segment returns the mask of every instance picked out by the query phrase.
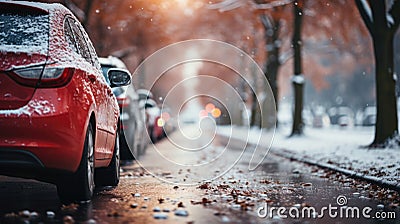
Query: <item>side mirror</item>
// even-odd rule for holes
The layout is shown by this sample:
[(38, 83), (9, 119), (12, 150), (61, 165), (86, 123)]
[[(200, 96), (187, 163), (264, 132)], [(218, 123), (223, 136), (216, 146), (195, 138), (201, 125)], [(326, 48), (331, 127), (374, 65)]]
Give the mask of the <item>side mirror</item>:
[(110, 87), (116, 87), (125, 86), (131, 84), (131, 80), (132, 80), (130, 72), (126, 70), (122, 69), (114, 68), (110, 68), (107, 73), (110, 83)]

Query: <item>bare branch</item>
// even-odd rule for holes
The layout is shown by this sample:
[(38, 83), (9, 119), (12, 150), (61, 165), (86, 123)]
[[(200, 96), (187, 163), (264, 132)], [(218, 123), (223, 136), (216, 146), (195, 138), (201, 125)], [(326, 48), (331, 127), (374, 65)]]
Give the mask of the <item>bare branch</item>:
[(83, 21), (82, 20), (82, 25), (86, 28), (88, 27), (90, 12), (93, 4), (93, 0), (88, 0), (84, 9), (85, 17)]
[(281, 53), (280, 57), (279, 58), (279, 62), (282, 66), (284, 64), (292, 58), (293, 58), (294, 53), (293, 52), (292, 50), (288, 50), (288, 51)]
[(393, 25), (391, 28), (393, 31), (394, 33), (397, 30), (400, 24), (400, 0), (394, 0), (394, 2), (389, 12), (389, 14), (393, 19), (394, 24)]
[(264, 14), (263, 13), (260, 17), (262, 23), (264, 27), (269, 28), (273, 27), (272, 26), (271, 20)]
[(355, 0), (356, 5), (361, 16), (367, 28), (372, 35), (372, 33), (373, 21), (371, 9), (369, 5), (366, 1), (367, 0)]
[(245, 0), (224, 0), (224, 1), (217, 3), (209, 5), (208, 6), (209, 9), (216, 9), (222, 12), (233, 10), (242, 6), (246, 4), (247, 1)]
[(277, 0), (279, 1), (275, 1), (267, 3), (256, 3), (252, 2), (252, 6), (256, 9), (261, 10), (265, 10), (270, 9), (281, 6), (289, 4), (293, 2), (293, 0)]
[(291, 3), (295, 0), (276, 0), (271, 2), (265, 3), (261, 3), (255, 2), (252, 0), (225, 0), (223, 1), (218, 3), (212, 4), (207, 7), (210, 9), (217, 9), (221, 12), (229, 11), (238, 8), (247, 4), (250, 4), (253, 9), (260, 10), (266, 10), (286, 5)]
[(64, 0), (64, 4), (65, 4), (67, 8), (69, 8), (80, 21), (81, 21), (85, 20), (86, 16), (83, 10), (80, 9), (75, 3), (70, 0)]

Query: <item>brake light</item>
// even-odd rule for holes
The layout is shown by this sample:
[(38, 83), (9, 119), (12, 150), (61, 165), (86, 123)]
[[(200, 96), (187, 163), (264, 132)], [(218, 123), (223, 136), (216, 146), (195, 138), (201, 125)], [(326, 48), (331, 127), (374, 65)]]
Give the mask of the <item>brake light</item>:
[(165, 124), (165, 120), (164, 119), (160, 117), (160, 118), (157, 119), (157, 126), (159, 127), (163, 127)]
[(40, 66), (38, 67), (34, 67), (15, 70), (11, 74), (11, 78), (20, 84), (31, 87), (46, 88), (60, 87), (65, 85), (71, 80), (74, 73), (74, 68), (68, 68), (46, 67)]
[(127, 108), (129, 105), (130, 101), (128, 97), (117, 97), (117, 101), (119, 106), (122, 110), (122, 108)]

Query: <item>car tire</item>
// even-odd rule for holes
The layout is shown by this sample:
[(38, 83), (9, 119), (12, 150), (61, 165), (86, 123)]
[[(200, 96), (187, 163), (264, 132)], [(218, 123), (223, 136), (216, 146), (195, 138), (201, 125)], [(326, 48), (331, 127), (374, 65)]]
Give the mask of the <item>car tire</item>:
[(95, 180), (96, 186), (117, 186), (119, 182), (120, 176), (120, 142), (119, 131), (117, 131), (116, 134), (114, 149), (113, 155), (110, 163), (108, 167), (102, 168), (98, 168), (96, 171), (95, 176)]
[(131, 152), (125, 137), (123, 132), (122, 134), (121, 132), (119, 139), (120, 137), (119, 143), (120, 141), (120, 159), (123, 160), (131, 161), (135, 159), (134, 155), (132, 154), (135, 154), (135, 150), (134, 152)]
[(78, 170), (74, 174), (65, 176), (57, 184), (57, 190), (59, 198), (64, 202), (68, 202), (77, 201), (79, 202), (90, 201), (94, 191), (95, 186), (94, 179), (94, 160), (95, 162), (94, 153), (94, 141), (93, 128), (90, 122), (87, 129), (84, 145), (84, 149)]

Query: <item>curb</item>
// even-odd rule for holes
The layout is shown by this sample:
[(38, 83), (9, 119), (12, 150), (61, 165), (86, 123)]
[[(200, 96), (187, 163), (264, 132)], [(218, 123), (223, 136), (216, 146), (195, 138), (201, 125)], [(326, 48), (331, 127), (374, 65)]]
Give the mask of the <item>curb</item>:
[[(352, 178), (365, 181), (386, 188), (397, 191), (400, 194), (400, 183), (397, 183), (383, 180), (377, 177), (366, 175), (349, 170), (338, 167), (330, 164), (314, 161), (310, 159), (303, 158), (290, 151), (283, 149), (275, 148), (273, 149), (271, 148), (268, 153), (281, 157), (292, 160), (315, 166), (326, 169), (332, 170), (336, 172), (344, 174)], [(229, 138), (241, 141), (243, 141), (242, 139), (233, 137), (226, 136), (219, 133), (217, 133), (218, 136), (224, 138)], [(278, 152), (278, 150), (284, 150), (291, 153), (292, 155), (287, 154)], [(253, 146), (257, 146), (257, 145), (247, 141), (247, 145)]]
[(362, 174), (357, 172), (345, 169), (325, 163), (317, 162), (310, 159), (301, 158), (301, 157), (294, 155), (289, 155), (277, 152), (275, 151), (277, 150), (270, 150), (269, 154), (270, 153), (274, 154), (274, 155), (304, 163), (331, 170), (344, 174), (352, 178), (369, 182), (370, 183), (375, 184), (379, 186), (393, 190), (394, 190), (400, 193), (400, 183), (397, 184), (392, 182), (386, 181), (376, 177)]

